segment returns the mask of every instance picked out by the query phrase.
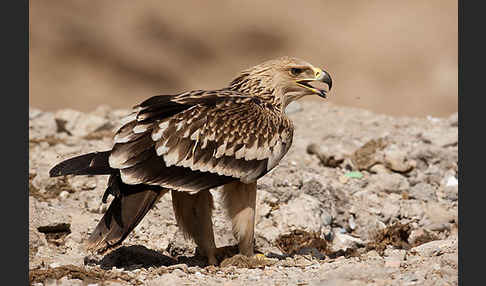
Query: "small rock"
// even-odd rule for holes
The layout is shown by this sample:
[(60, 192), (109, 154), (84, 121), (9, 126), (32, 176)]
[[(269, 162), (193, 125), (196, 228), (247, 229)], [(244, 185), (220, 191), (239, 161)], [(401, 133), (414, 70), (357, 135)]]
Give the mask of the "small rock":
[(446, 199), (453, 201), (457, 201), (458, 199), (458, 187), (457, 185), (455, 186), (449, 186), (445, 187), (443, 191), (445, 196), (443, 197)]
[(369, 168), (369, 170), (370, 172), (375, 174), (382, 173), (390, 173), (390, 171), (382, 164), (376, 164)]
[(315, 197), (302, 193), (296, 198), (291, 200), (286, 204), (281, 205), (279, 209), (273, 212), (273, 218), (277, 223), (280, 233), (289, 231), (295, 229), (300, 229), (311, 232), (319, 232), (332, 222), (332, 216)]
[(380, 260), (382, 259), (382, 255), (381, 257), (376, 250), (371, 250), (366, 254), (369, 260), (370, 259), (376, 259)]
[(443, 231), (450, 231), (450, 224), (448, 223), (434, 223), (430, 224), (423, 227), (427, 229), (427, 230), (434, 231), (442, 232)]
[(399, 216), (400, 212), (400, 205), (395, 204), (388, 201), (385, 201), (385, 202), (381, 211), (382, 215), (383, 215), (383, 219), (385, 223), (389, 222), (390, 220)]
[(380, 173), (375, 175), (370, 176), (370, 182), (368, 187), (380, 192), (395, 193), (401, 194), (404, 191), (408, 190), (410, 186), (407, 180), (404, 176), (395, 173), (391, 174)]
[(60, 198), (64, 200), (65, 199), (69, 196), (69, 192), (65, 191), (62, 191), (59, 195)]
[(178, 277), (183, 277), (187, 275), (185, 272), (180, 269), (175, 269), (171, 272), (174, 274)]
[(344, 160), (345, 159), (343, 154), (325, 154), (317, 144), (313, 143), (307, 146), (307, 153), (313, 155), (317, 156), (323, 166), (330, 167), (334, 168), (339, 166)]
[(60, 264), (56, 262), (54, 262), (50, 264), (49, 267), (51, 268), (55, 268), (60, 266)]
[(268, 242), (271, 242), (278, 238), (280, 234), (280, 229), (275, 226), (274, 225), (274, 221), (273, 219), (263, 218), (256, 224), (255, 229), (255, 235), (264, 239)]
[(353, 216), (350, 216), (348, 220), (348, 225), (351, 231), (352, 230), (356, 229), (356, 224)]
[(452, 186), (456, 186), (458, 185), (458, 181), (457, 178), (453, 177), (455, 176), (451, 176), (447, 178), (446, 185), (447, 187)]
[(181, 264), (172, 265), (167, 268), (170, 270), (175, 270), (177, 269), (184, 272), (188, 272), (188, 266), (185, 264), (181, 263)]
[(452, 209), (448, 209), (443, 206), (443, 204), (437, 203), (431, 203), (427, 204), (425, 209), (428, 221), (430, 222), (430, 225), (436, 225), (447, 224), (454, 221), (457, 221), (457, 210)]
[(425, 257), (436, 256), (440, 255), (445, 252), (449, 250), (457, 249), (457, 239), (448, 239), (446, 240), (437, 240), (422, 244), (411, 249), (411, 251), (413, 251)]
[(384, 158), (384, 162), (386, 167), (391, 170), (396, 172), (405, 173), (409, 172), (416, 166), (416, 162), (414, 161), (408, 161), (407, 157), (407, 153), (401, 150), (395, 150), (389, 150), (385, 151)]
[(341, 250), (345, 251), (349, 248), (350, 249), (355, 249), (364, 244), (364, 242), (360, 239), (347, 234), (344, 234), (339, 232), (335, 232), (333, 242), (332, 240), (331, 250), (335, 252)]
[(399, 214), (401, 218), (405, 218), (416, 219), (421, 220), (425, 214), (425, 210), (423, 205), (417, 203), (413, 200), (403, 200), (401, 201), (400, 202), (400, 212)]
[(376, 164), (381, 162), (382, 158), (382, 154), (379, 152), (384, 149), (388, 145), (388, 141), (384, 138), (379, 138), (377, 139), (373, 139), (369, 141), (356, 150), (351, 156), (352, 163), (355, 168), (359, 170), (366, 170)]
[(402, 249), (386, 248), (384, 251), (384, 256), (398, 261), (402, 261), (405, 260), (406, 254), (406, 250)]
[(436, 240), (438, 239), (436, 235), (427, 230), (428, 229), (418, 228), (420, 229), (416, 229), (412, 230), (408, 238), (408, 243), (411, 245), (418, 245), (429, 242), (430, 241)]
[(435, 187), (431, 185), (424, 182), (419, 182), (419, 183), (411, 187), (409, 191), (409, 196), (415, 199), (425, 201), (425, 202), (430, 201), (436, 201), (437, 199), (436, 192), (435, 194), (436, 189)]

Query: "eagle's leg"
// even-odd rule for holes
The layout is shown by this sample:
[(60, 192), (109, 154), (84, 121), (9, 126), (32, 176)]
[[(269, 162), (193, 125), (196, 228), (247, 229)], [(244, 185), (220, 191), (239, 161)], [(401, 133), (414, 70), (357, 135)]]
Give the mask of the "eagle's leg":
[(205, 190), (193, 195), (184, 192), (172, 191), (172, 202), (177, 223), (183, 232), (185, 236), (192, 237), (199, 248), (202, 254), (208, 258), (208, 263), (213, 265), (217, 264), (217, 260), (215, 254), (216, 249), (212, 224), (212, 219), (213, 199), (209, 190)]
[(232, 221), (232, 227), (233, 233), (238, 243), (240, 254), (248, 256), (253, 256), (254, 252), (254, 228), (255, 218), (256, 196), (256, 182), (246, 184), (238, 181), (224, 185), (223, 192), (224, 204)]

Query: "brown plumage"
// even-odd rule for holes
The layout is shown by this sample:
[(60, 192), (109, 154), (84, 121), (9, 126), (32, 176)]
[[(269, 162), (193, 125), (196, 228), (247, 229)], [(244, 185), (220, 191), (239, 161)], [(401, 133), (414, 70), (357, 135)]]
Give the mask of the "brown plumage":
[(124, 124), (115, 134), (113, 148), (108, 151), (92, 153), (69, 159), (56, 165), (50, 172), (50, 176), (97, 174), (110, 174), (110, 179), (103, 200), (110, 194), (116, 196), (88, 241), (88, 247), (98, 252), (118, 246), (140, 221), (161, 196), (171, 190), (174, 210), (177, 222), (185, 234), (193, 239), (211, 264), (217, 263), (217, 251), (214, 241), (211, 218), (212, 198), (209, 189), (224, 185), (223, 189), (226, 207), (233, 223), (233, 232), (239, 243), (240, 253), (253, 256), (253, 239), (256, 192), (256, 180), (274, 168), (288, 151), (292, 143), (293, 125), (284, 112), (287, 105), (292, 101), (307, 95), (316, 94), (325, 98), (327, 90), (311, 84), (324, 81), (331, 89), (331, 78), (326, 72), (300, 59), (285, 57), (266, 62), (244, 71), (223, 89), (206, 91), (197, 90), (174, 95), (155, 96), (134, 107), (132, 113), (123, 120)]

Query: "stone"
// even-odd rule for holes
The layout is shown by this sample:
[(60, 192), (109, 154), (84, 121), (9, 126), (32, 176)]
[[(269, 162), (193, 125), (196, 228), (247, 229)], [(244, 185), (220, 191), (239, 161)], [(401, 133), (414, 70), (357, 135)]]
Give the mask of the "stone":
[(425, 257), (436, 256), (442, 255), (443, 253), (452, 251), (457, 248), (457, 240), (458, 239), (455, 238), (451, 239), (441, 240), (437, 240), (422, 244), (411, 249), (411, 251), (415, 252)]
[(458, 186), (456, 185), (454, 186), (448, 186), (444, 187), (443, 191), (444, 195), (444, 198), (451, 201), (457, 201), (458, 199)]
[(416, 161), (409, 161), (407, 158), (408, 155), (406, 151), (396, 149), (399, 147), (396, 147), (392, 149), (387, 148), (384, 152), (384, 162), (386, 167), (391, 170), (397, 172), (402, 173), (406, 173), (411, 171), (416, 165)]
[(395, 218), (399, 216), (400, 210), (400, 205), (394, 204), (393, 202), (385, 201), (382, 208), (381, 212), (383, 216), (383, 220), (386, 224), (388, 222), (393, 218)]
[(335, 231), (333, 240), (331, 246), (331, 250), (335, 252), (341, 250), (345, 251), (348, 249), (355, 249), (364, 244), (364, 242), (360, 239), (347, 234), (342, 233), (338, 232), (336, 232)]
[(408, 190), (410, 186), (406, 178), (399, 174), (394, 173), (390, 174), (384, 173), (380, 173), (370, 176), (370, 183), (367, 187), (375, 190), (379, 192), (396, 193), (400, 194), (404, 191)]
[(332, 217), (322, 206), (320, 202), (315, 197), (302, 193), (296, 198), (291, 200), (286, 204), (281, 205), (280, 208), (273, 213), (274, 221), (276, 221), (278, 229), (282, 232), (286, 232), (294, 229), (298, 229), (313, 232), (320, 232), (332, 222)]
[(409, 196), (410, 196), (415, 199), (425, 201), (437, 201), (437, 197), (435, 192), (436, 188), (430, 184), (424, 182), (420, 182), (415, 185), (409, 188)]

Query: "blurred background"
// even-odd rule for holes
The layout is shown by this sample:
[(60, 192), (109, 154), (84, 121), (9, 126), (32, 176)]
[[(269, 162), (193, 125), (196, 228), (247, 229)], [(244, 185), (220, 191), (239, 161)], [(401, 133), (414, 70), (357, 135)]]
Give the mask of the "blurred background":
[(210, 89), (223, 87), (242, 70), (266, 60), (286, 55), (298, 57), (325, 69), (331, 74), (334, 84), (329, 101), (334, 104), (365, 108), (380, 113), (403, 116), (447, 116), (457, 111), (458, 91), (457, 83), (458, 61), (458, 0), (362, 1), (259, 1), (136, 1), (120, 0), (114, 1), (54, 0), (48, 1), (30, 0), (30, 75), (29, 94), (30, 106), (51, 111), (63, 108), (91, 111), (102, 104), (117, 108), (128, 108), (153, 95), (176, 93), (193, 89)]

